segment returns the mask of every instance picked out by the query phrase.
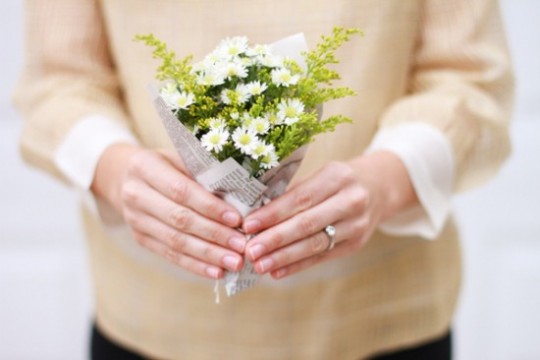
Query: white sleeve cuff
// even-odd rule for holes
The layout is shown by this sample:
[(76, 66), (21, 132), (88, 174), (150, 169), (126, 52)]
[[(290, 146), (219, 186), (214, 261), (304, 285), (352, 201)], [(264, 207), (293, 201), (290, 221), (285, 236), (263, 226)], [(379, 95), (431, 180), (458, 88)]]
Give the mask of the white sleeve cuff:
[(54, 157), (54, 163), (62, 173), (77, 189), (88, 190), (91, 186), (99, 159), (107, 147), (116, 143), (124, 143), (137, 144), (138, 142), (131, 132), (124, 126), (118, 122), (106, 117), (96, 115), (86, 117), (76, 124), (69, 132), (57, 150)]
[(382, 129), (376, 135), (365, 153), (370, 153), (381, 150), (391, 151), (400, 158), (407, 170), (419, 200), (420, 205), (397, 214), (379, 225), (380, 230), (391, 235), (406, 236), (417, 235), (427, 239), (435, 239), (443, 228), (450, 212), (450, 199), (452, 192), (455, 167), (452, 149), (450, 144), (440, 130), (426, 123), (420, 122), (410, 122)]

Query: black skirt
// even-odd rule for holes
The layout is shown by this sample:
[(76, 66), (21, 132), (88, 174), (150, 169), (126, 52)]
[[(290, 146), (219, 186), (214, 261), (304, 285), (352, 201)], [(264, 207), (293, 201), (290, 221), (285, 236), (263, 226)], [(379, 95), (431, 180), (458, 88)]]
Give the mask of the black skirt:
[[(451, 335), (449, 331), (445, 336), (421, 345), (395, 352), (385, 354), (371, 358), (371, 360), (451, 360)], [(144, 360), (145, 358), (138, 354), (115, 343), (106, 337), (94, 324), (92, 330), (90, 352), (91, 350), (91, 360)]]

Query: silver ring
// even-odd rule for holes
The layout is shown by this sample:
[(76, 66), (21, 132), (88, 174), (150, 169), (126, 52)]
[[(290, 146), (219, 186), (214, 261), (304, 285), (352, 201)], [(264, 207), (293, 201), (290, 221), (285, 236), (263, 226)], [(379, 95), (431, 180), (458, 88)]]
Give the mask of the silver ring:
[(326, 251), (329, 251), (333, 249), (335, 245), (335, 240), (336, 230), (334, 226), (330, 225), (329, 225), (325, 227), (324, 231), (327, 236), (328, 236), (329, 240), (328, 247), (327, 245)]

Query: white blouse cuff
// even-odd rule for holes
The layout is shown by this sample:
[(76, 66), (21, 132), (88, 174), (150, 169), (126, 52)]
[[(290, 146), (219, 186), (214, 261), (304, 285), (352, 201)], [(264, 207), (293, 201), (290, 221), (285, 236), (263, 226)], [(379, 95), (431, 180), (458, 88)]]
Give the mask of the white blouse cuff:
[(436, 239), (443, 227), (450, 212), (450, 199), (452, 192), (455, 167), (452, 149), (449, 142), (440, 130), (426, 123), (420, 122), (411, 122), (381, 129), (376, 135), (366, 152), (367, 153), (384, 150), (393, 152), (401, 159), (407, 170), (421, 205), (405, 210), (380, 224), (379, 229), (387, 234), (401, 236), (409, 236), (416, 235), (428, 239)]
[(83, 190), (88, 190), (92, 183), (97, 165), (100, 158), (106, 148), (116, 143), (122, 143), (137, 144), (138, 142), (131, 132), (124, 126), (120, 123), (104, 116), (95, 115), (82, 118), (69, 132), (56, 151), (54, 158), (54, 162), (57, 167), (68, 180), (77, 188)]

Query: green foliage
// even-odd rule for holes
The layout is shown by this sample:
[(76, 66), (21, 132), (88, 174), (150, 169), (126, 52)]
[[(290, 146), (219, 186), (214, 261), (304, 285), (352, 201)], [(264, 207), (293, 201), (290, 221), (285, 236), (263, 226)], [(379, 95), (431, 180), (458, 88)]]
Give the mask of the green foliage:
[[(266, 117), (270, 122), (271, 126), (266, 134), (260, 134), (260, 139), (267, 144), (273, 144), (278, 158), (283, 159), (302, 146), (312, 141), (316, 135), (334, 130), (338, 124), (353, 122), (349, 118), (339, 115), (320, 120), (316, 108), (329, 101), (355, 95), (354, 91), (348, 87), (334, 86), (334, 81), (339, 80), (341, 76), (329, 66), (339, 63), (334, 53), (354, 35), (361, 34), (360, 30), (336, 27), (329, 36), (322, 36), (320, 41), (313, 50), (302, 53), (306, 64), (305, 70), (292, 60), (284, 60), (283, 67), (293, 76), (299, 76), (298, 81), (286, 86), (273, 83), (272, 74), (274, 67), (259, 64), (249, 65), (247, 74), (242, 78), (235, 76), (227, 77), (224, 82), (214, 85), (203, 85), (198, 77), (200, 73), (191, 65), (192, 55), (179, 60), (166, 44), (151, 34), (135, 36), (135, 40), (154, 48), (153, 57), (161, 60), (161, 64), (157, 69), (156, 78), (161, 81), (174, 83), (178, 91), (192, 94), (195, 100), (190, 107), (173, 110), (177, 117), (181, 122), (194, 132), (199, 139), (211, 130), (210, 120), (214, 118), (222, 119), (231, 132), (238, 128), (245, 127), (251, 119)], [(211, 150), (212, 154), (220, 161), (232, 157), (241, 164), (250, 167), (252, 174), (262, 175), (263, 170), (262, 158), (252, 158), (235, 147), (230, 139), (219, 151)], [(279, 106), (286, 99), (299, 99), (306, 108), (294, 123), (288, 125), (276, 120)], [(263, 93), (254, 95), (247, 101), (243, 101), (237, 87), (258, 80), (268, 86)], [(248, 55), (239, 55), (238, 59), (251, 60)], [(223, 93), (228, 99), (227, 104), (223, 100)]]
[(168, 49), (166, 43), (158, 39), (152, 34), (146, 35), (135, 35), (134, 41), (143, 41), (146, 45), (154, 48), (153, 57), (162, 61), (161, 65), (157, 68), (156, 77), (159, 81), (173, 80), (178, 84), (182, 84), (182, 88), (196, 94), (200, 94), (203, 90), (197, 83), (196, 78), (192, 72), (192, 66), (191, 64), (193, 57), (192, 55), (187, 56), (180, 60), (178, 60), (174, 51)]
[[(341, 47), (344, 43), (349, 41), (351, 36), (362, 33), (359, 29), (346, 29), (339, 27), (335, 27), (331, 35), (321, 37), (321, 41), (317, 44), (315, 49), (303, 54), (307, 68), (305, 76), (299, 81), (297, 92), (299, 97), (308, 108), (314, 108), (319, 104), (349, 96), (356, 95), (354, 91), (347, 87), (331, 87), (334, 81), (340, 79), (340, 75), (335, 71), (328, 68), (328, 65), (340, 63), (335, 56), (335, 51)], [(322, 86), (327, 84), (327, 87)]]

